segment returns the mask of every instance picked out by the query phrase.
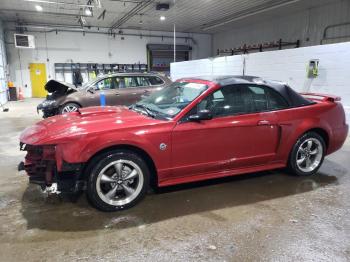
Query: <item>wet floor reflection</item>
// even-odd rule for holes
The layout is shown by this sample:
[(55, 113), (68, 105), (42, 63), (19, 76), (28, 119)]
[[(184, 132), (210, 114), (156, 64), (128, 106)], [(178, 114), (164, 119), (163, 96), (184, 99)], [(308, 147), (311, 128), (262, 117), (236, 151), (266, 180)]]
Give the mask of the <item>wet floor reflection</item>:
[(104, 213), (91, 208), (84, 195), (75, 204), (68, 200), (51, 197), (46, 200), (36, 186), (28, 186), (23, 196), (21, 212), (27, 223), (27, 228), (32, 229), (36, 228), (53, 231), (86, 231), (115, 228), (141, 227), (145, 225), (178, 217), (235, 206), (247, 205), (266, 200), (280, 198), (311, 191), (330, 185), (338, 185), (339, 179), (348, 171), (332, 161), (326, 161), (319, 174), (312, 177), (296, 177), (285, 174), (284, 171), (274, 171), (220, 179), (165, 188), (150, 194), (134, 208), (120, 212), (110, 213)]

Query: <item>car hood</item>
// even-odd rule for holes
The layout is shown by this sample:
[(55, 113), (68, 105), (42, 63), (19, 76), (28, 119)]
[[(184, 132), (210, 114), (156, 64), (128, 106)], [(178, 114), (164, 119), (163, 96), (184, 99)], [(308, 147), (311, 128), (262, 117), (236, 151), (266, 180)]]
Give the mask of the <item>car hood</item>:
[(62, 81), (54, 80), (50, 80), (46, 83), (45, 88), (49, 93), (53, 93), (57, 91), (57, 92), (61, 93), (65, 93), (70, 89), (74, 90), (78, 90), (78, 89), (75, 85), (67, 83)]
[(36, 145), (44, 145), (53, 144), (68, 143), (75, 139), (79, 139), (88, 135), (92, 136), (101, 134), (112, 131), (124, 130), (128, 130), (139, 127), (143, 127), (149, 125), (153, 125), (164, 121), (154, 119), (128, 109), (127, 107), (88, 107), (72, 113), (51, 117), (41, 121), (32, 126), (25, 129), (20, 136), (20, 141), (25, 144)]

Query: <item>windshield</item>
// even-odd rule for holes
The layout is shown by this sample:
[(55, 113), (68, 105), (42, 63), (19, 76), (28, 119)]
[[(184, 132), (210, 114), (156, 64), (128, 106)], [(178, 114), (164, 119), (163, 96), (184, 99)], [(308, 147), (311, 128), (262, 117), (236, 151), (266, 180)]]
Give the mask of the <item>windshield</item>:
[(96, 82), (103, 79), (103, 77), (98, 77), (100, 78), (96, 78), (89, 81), (85, 83), (83, 83), (81, 88), (84, 88), (82, 89), (87, 88), (93, 86)]
[(182, 82), (176, 82), (161, 90), (150, 95), (139, 102), (132, 107), (133, 109), (138, 108), (143, 108), (151, 112), (155, 115), (161, 116), (168, 119), (172, 119), (179, 113), (189, 104), (207, 89), (208, 87), (207, 85), (198, 83)]

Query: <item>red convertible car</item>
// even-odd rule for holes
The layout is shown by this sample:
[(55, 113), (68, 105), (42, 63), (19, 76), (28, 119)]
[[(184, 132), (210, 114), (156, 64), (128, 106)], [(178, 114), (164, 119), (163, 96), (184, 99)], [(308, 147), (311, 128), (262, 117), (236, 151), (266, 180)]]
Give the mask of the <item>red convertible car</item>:
[(315, 94), (298, 94), (285, 84), (255, 77), (241, 76), (222, 76), (182, 79), (129, 107), (94, 107), (86, 108), (65, 115), (50, 117), (25, 130), (20, 137), (21, 150), (28, 151), (24, 161), (18, 166), (27, 172), (30, 182), (39, 184), (48, 192), (74, 192), (85, 190), (91, 203), (100, 210), (111, 211), (128, 208), (136, 204), (146, 193), (149, 186), (165, 186), (196, 181), (286, 167), (295, 175), (304, 176), (316, 174), (326, 156), (341, 148), (347, 136), (348, 129), (343, 108), (338, 97)]

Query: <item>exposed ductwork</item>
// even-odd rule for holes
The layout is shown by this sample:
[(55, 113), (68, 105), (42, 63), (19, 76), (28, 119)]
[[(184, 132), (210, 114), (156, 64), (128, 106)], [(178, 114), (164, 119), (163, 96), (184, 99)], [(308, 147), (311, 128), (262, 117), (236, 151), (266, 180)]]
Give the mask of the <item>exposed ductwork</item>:
[[(87, 34), (100, 34), (114, 36), (114, 37), (119, 36), (145, 37), (152, 38), (169, 39), (173, 40), (174, 36), (172, 34), (166, 35), (168, 34), (155, 34), (149, 33), (145, 34), (141, 33), (140, 34), (134, 33), (128, 33), (122, 32), (122, 34), (114, 33), (111, 32), (109, 27), (98, 27), (82, 28), (79, 26), (54, 25), (46, 24), (36, 24), (33, 23), (29, 24), (19, 24), (15, 25), (16, 29), (7, 29), (6, 31), (16, 32), (16, 31), (20, 30), (24, 32), (33, 33), (38, 32), (49, 33), (70, 32), (80, 33)], [(176, 39), (190, 41), (195, 45), (197, 44), (196, 40), (190, 36), (176, 36)]]
[[(68, 16), (73, 17), (77, 17), (81, 16), (86, 17), (92, 17), (92, 15), (87, 15), (84, 13), (79, 11), (79, 13), (71, 13), (53, 12), (48, 12), (44, 11), (40, 12), (40, 14), (41, 15), (53, 16), (51, 15), (58, 16), (66, 17)], [(38, 12), (34, 11), (26, 10), (8, 9), (0, 9), (0, 13), (24, 13), (34, 15), (38, 15)], [(73, 10), (76, 11), (78, 10)]]
[(65, 5), (71, 6), (75, 6), (81, 8), (79, 7), (97, 8), (101, 8), (102, 6), (100, 0), (96, 0), (88, 1), (88, 3), (87, 4), (83, 4), (71, 2), (49, 1), (51, 0), (23, 0), (26, 2), (31, 2), (45, 4)]
[(156, 1), (154, 0), (147, 0), (140, 2), (133, 8), (127, 13), (122, 17), (112, 24), (110, 28), (111, 31), (115, 29), (119, 28), (126, 22), (134, 16), (141, 12), (150, 5)]

